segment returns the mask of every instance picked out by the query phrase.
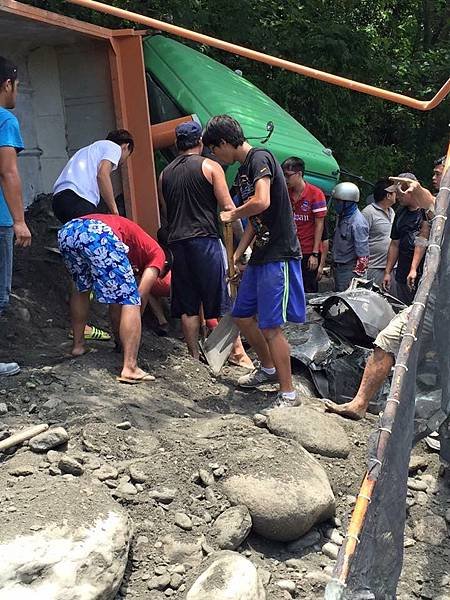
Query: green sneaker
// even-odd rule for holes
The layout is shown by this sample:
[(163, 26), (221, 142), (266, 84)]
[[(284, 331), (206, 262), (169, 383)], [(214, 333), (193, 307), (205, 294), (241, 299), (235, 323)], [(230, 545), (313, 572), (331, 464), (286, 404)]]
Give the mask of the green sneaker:
[(269, 383), (278, 383), (278, 377), (276, 371), (273, 375), (268, 374), (260, 368), (259, 368), (246, 375), (241, 376), (238, 380), (238, 386), (246, 388), (255, 388), (261, 385)]

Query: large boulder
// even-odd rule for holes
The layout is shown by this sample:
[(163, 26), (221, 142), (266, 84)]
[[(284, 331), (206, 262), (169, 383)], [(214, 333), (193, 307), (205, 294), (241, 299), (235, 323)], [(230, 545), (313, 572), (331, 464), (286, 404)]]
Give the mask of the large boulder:
[[(2, 526), (0, 530), (0, 600), (34, 600), (41, 598), (56, 600), (113, 600), (122, 580), (127, 561), (132, 529), (128, 515), (107, 493), (99, 483), (93, 484), (85, 475), (81, 479), (70, 476), (53, 477), (38, 471), (36, 463), (36, 472), (25, 478), (15, 478), (12, 485), (5, 468), (0, 474), (0, 506)], [(23, 460), (23, 453), (9, 461), (8, 468), (17, 468)], [(39, 456), (27, 453), (26, 460), (30, 463)]]
[(246, 506), (251, 514), (254, 531), (266, 538), (281, 541), (291, 541), (299, 538), (311, 529), (315, 524), (331, 517), (335, 511), (335, 499), (325, 471), (317, 461), (299, 444), (290, 440), (282, 440), (269, 435), (274, 441), (258, 448), (258, 459), (253, 458), (251, 451), (243, 452), (234, 458), (239, 459), (240, 474), (233, 475), (223, 482), (223, 490), (232, 504)]
[(186, 600), (266, 600), (266, 595), (257, 570), (253, 563), (239, 554), (232, 552), (222, 552), (214, 556), (214, 560), (209, 566), (195, 581), (187, 593)]
[(299, 441), (305, 449), (315, 454), (333, 458), (346, 458), (350, 451), (350, 445), (348, 437), (342, 426), (338, 423), (336, 418), (314, 409), (306, 406), (301, 406), (290, 408), (279, 408), (269, 411), (267, 418), (267, 427), (273, 434), (290, 438)]

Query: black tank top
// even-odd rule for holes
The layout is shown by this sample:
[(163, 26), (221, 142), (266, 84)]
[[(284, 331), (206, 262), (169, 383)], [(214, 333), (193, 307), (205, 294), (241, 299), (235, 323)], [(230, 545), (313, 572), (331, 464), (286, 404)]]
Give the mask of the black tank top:
[(217, 204), (212, 185), (205, 177), (202, 171), (202, 164), (206, 157), (194, 154), (192, 155), (180, 155), (164, 169), (162, 177), (162, 188), (167, 209), (168, 229), (168, 243), (198, 237), (218, 237), (218, 223)]

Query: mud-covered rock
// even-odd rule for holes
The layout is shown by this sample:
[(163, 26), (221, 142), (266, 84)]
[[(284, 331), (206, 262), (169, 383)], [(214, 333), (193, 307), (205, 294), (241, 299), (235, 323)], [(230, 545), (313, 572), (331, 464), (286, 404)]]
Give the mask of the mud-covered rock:
[(224, 511), (216, 520), (211, 530), (211, 534), (214, 538), (216, 546), (224, 550), (235, 550), (240, 546), (250, 533), (252, 526), (252, 520), (249, 512), (246, 506), (235, 506)]
[(273, 434), (297, 440), (307, 450), (312, 453), (333, 458), (346, 458), (350, 450), (350, 444), (346, 431), (336, 422), (336, 418), (309, 407), (303, 406), (289, 408), (279, 408), (269, 411), (267, 418), (267, 427)]
[[(132, 532), (131, 522), (126, 512), (99, 485), (91, 484), (88, 479), (83, 479), (83, 485), (77, 480), (51, 477), (45, 473), (35, 473), (34, 484), (41, 493), (32, 495), (27, 492), (28, 479), (18, 480), (13, 490), (1, 504), (6, 513), (1, 515), (2, 525), (0, 532), (0, 600), (33, 600), (38, 597), (60, 600), (91, 600), (99, 598), (110, 600), (114, 598), (121, 582), (127, 561), (130, 540)], [(4, 490), (6, 474), (0, 474), (0, 488)], [(13, 512), (8, 512), (8, 508), (14, 508)]]
[(195, 581), (187, 593), (186, 600), (266, 600), (266, 595), (257, 570), (254, 564), (239, 554), (231, 552), (223, 552), (216, 556), (212, 563)]
[[(310, 530), (315, 524), (331, 517), (335, 510), (335, 499), (327, 475), (319, 463), (303, 448), (294, 442), (284, 443), (279, 442), (282, 460), (277, 461), (268, 458), (267, 463), (267, 473), (261, 470), (253, 475), (255, 465), (240, 464), (246, 473), (234, 475), (224, 481), (223, 488), (232, 504), (247, 506), (252, 518), (254, 531), (266, 538), (281, 541), (289, 541), (296, 540)], [(265, 456), (261, 453), (260, 458)]]
[(69, 435), (63, 427), (55, 427), (57, 428), (50, 429), (36, 436), (29, 441), (29, 447), (35, 452), (46, 452), (52, 449), (60, 446), (66, 443), (69, 439)]

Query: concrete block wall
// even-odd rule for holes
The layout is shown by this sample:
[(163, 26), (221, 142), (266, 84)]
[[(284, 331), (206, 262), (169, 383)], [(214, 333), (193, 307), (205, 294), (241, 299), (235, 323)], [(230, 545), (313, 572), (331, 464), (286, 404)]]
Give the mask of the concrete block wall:
[(18, 163), (22, 178), (24, 201), (27, 207), (37, 194), (41, 192), (42, 186), (40, 163), (41, 152), (38, 144), (35, 125), (36, 121), (33, 102), (33, 90), (28, 69), (28, 57), (29, 51), (26, 44), (10, 44), (1, 36), (0, 41), (0, 55), (7, 57), (16, 63), (19, 71), (20, 85), (17, 105), (14, 113), (19, 119), (25, 146), (25, 150), (20, 154)]
[(51, 191), (54, 183), (68, 159), (66, 136), (65, 112), (61, 88), (57, 50), (50, 46), (45, 46), (30, 51), (28, 58), (28, 67), (33, 94), (34, 126), (36, 133), (37, 142), (41, 151), (40, 161), (41, 177), (41, 191), (46, 194)]
[[(7, 39), (0, 35), (0, 55), (8, 57), (18, 65), (20, 85), (17, 106), (14, 111), (20, 123), (26, 149), (19, 155), (19, 167), (22, 177), (24, 201), (28, 207), (39, 193), (51, 193), (54, 182), (70, 156), (80, 148), (106, 136), (107, 131), (116, 127), (106, 45), (88, 40), (68, 46), (39, 45), (32, 48), (30, 40), (18, 45), (9, 43)], [(118, 178), (114, 186), (117, 193), (122, 189)]]
[(87, 43), (80, 45), (61, 48), (58, 53), (58, 60), (62, 94), (66, 118), (67, 150), (70, 157), (80, 148), (99, 139), (104, 139), (110, 129), (115, 129), (115, 121), (112, 98), (108, 57), (103, 44)]

